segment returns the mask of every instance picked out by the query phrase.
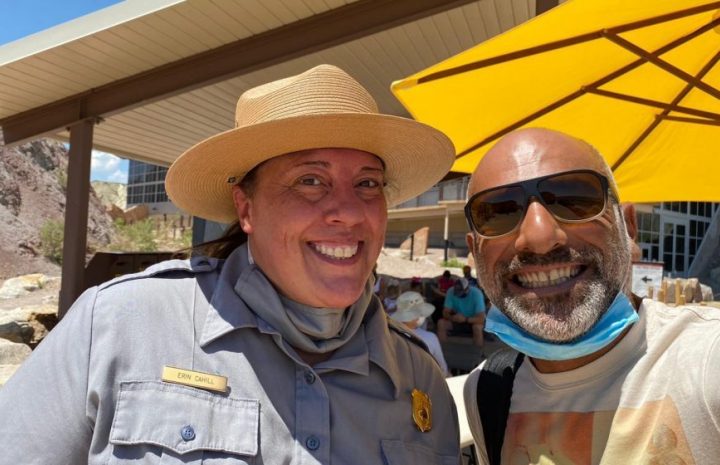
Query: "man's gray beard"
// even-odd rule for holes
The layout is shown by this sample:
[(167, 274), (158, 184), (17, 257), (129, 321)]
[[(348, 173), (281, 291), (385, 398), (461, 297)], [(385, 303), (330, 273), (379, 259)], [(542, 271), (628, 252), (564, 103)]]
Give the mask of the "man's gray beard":
[(576, 289), (569, 294), (557, 297), (529, 299), (517, 296), (511, 296), (506, 293), (499, 308), (515, 323), (529, 333), (543, 340), (560, 343), (571, 342), (586, 333), (602, 316), (617, 294), (618, 290), (610, 290), (607, 284), (598, 279), (593, 279), (584, 286), (581, 292)]
[[(491, 301), (517, 325), (537, 338), (551, 342), (560, 343), (572, 342), (588, 332), (603, 315), (619, 292), (624, 289), (630, 269), (630, 259), (629, 240), (623, 222), (619, 228), (616, 221), (604, 252), (600, 249), (589, 245), (580, 250), (567, 247), (555, 250), (545, 255), (519, 254), (508, 263), (498, 263), (492, 277), (487, 271), (482, 260), (476, 259), (478, 278)], [(585, 278), (575, 286), (570, 293), (558, 296), (531, 298), (513, 295), (503, 277), (528, 265), (539, 265), (571, 262), (586, 264)], [(622, 216), (615, 214), (616, 220), (622, 222)], [(476, 258), (480, 252), (476, 250)]]

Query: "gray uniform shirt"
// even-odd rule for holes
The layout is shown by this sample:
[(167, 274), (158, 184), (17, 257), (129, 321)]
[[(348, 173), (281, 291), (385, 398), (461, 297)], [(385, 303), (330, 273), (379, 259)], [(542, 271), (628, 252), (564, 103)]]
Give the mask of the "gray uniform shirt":
[[(303, 362), (272, 327), (253, 312), (233, 289), (246, 284), (248, 264), (245, 247), (238, 248), (226, 261), (205, 258), (163, 262), (138, 274), (122, 277), (86, 292), (0, 392), (0, 465), (163, 464), (459, 464), (459, 437), (454, 403), (435, 361), (406, 334), (389, 328), (383, 311), (369, 312), (358, 332), (327, 361), (311, 367)], [(160, 380), (164, 365), (227, 376), (229, 392), (222, 394)], [(432, 430), (422, 433), (413, 422), (411, 392), (414, 388), (428, 394), (432, 403)]]

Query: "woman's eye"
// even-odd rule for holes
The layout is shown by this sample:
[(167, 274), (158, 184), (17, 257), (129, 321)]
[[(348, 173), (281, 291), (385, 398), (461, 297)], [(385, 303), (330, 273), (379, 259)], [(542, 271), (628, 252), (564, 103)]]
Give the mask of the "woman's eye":
[(300, 179), (299, 179), (298, 183), (304, 186), (319, 186), (322, 184), (320, 180), (318, 178), (314, 177), (305, 177)]
[(362, 181), (359, 184), (360, 187), (373, 188), (379, 187), (385, 184), (377, 180), (371, 179), (366, 179)]

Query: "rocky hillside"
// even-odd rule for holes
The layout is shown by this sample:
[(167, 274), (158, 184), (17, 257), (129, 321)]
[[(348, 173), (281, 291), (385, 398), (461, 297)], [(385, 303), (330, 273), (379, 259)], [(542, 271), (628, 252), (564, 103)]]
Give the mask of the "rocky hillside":
[(113, 204), (124, 210), (126, 209), (127, 193), (127, 185), (122, 183), (98, 181), (93, 181), (91, 184), (96, 194), (104, 205)]
[[(15, 148), (0, 147), (0, 231), (0, 279), (33, 272), (42, 272), (54, 275), (59, 274), (59, 267), (45, 259), (41, 254), (40, 230), (49, 220), (62, 221), (65, 209), (65, 192), (68, 154), (64, 144), (48, 139), (41, 139)], [(91, 189), (88, 225), (88, 242), (90, 248), (96, 248), (110, 242), (114, 233), (111, 220), (97, 197)]]

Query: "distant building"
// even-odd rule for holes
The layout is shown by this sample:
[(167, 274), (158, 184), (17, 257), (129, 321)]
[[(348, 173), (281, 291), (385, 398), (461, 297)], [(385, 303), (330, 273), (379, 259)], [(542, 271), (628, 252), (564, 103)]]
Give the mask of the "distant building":
[(147, 205), (151, 214), (176, 214), (181, 212), (169, 201), (164, 185), (166, 175), (168, 168), (145, 163), (133, 160), (129, 160), (129, 166), (127, 190), (127, 204), (128, 208), (137, 205), (143, 204)]
[[(699, 276), (709, 278), (713, 269), (720, 280), (720, 215), (717, 203), (703, 202), (668, 202), (659, 204), (640, 204), (635, 206), (638, 212), (638, 242), (643, 254), (643, 261), (663, 261), (666, 275), (674, 277)], [(468, 229), (464, 214), (469, 176), (464, 176), (456, 179), (443, 181), (419, 196), (389, 210), (386, 246), (397, 246), (413, 232), (424, 226), (430, 226), (429, 247), (440, 248), (445, 247), (445, 229), (450, 249), (458, 256), (464, 256), (469, 253), (464, 239)]]
[[(666, 202), (661, 204), (643, 205), (637, 205), (638, 217), (638, 236), (637, 241), (642, 251), (643, 261), (663, 261), (666, 274), (675, 277), (688, 277), (688, 272), (699, 266), (694, 262), (699, 253), (704, 240), (713, 235), (708, 235), (713, 219), (717, 216), (719, 204), (707, 202)], [(703, 253), (717, 253), (717, 248), (705, 246)]]

